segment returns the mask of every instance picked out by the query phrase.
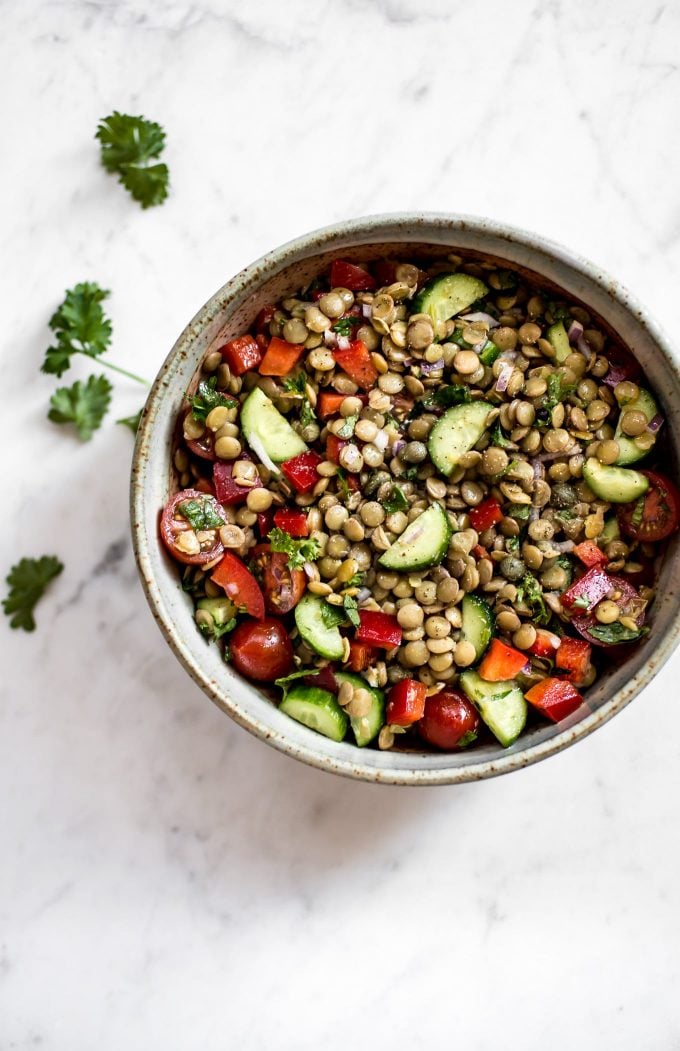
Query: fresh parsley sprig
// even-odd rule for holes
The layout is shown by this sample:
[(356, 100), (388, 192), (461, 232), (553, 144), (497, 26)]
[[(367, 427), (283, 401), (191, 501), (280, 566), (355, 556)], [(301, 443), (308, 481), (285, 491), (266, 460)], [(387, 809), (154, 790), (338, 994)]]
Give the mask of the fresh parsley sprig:
[(3, 602), (4, 613), (10, 618), (10, 626), (14, 629), (20, 628), (29, 632), (35, 630), (36, 625), (33, 613), (36, 605), (44, 593), (49, 583), (61, 573), (64, 567), (60, 560), (54, 556), (43, 556), (39, 559), (25, 558), (11, 568), (6, 580), (10, 590)]
[(144, 208), (161, 204), (168, 196), (169, 172), (166, 163), (156, 163), (165, 146), (165, 132), (159, 124), (139, 116), (133, 116), (116, 111), (100, 121), (95, 136), (101, 144), (100, 156), (103, 167), (110, 173), (118, 175), (119, 180), (137, 202)]
[(287, 531), (275, 526), (268, 535), (272, 551), (284, 553), (288, 556), (288, 569), (301, 569), (306, 562), (313, 562), (320, 556), (320, 547), (318, 541), (313, 538), (294, 539)]
[(232, 398), (216, 390), (217, 379), (213, 376), (209, 380), (200, 382), (195, 394), (191, 399), (192, 415), (197, 421), (204, 422), (212, 409), (218, 407), (235, 408), (238, 403)]
[(81, 441), (88, 441), (101, 424), (110, 404), (112, 385), (104, 375), (97, 376), (91, 375), (84, 383), (79, 380), (74, 382), (71, 386), (58, 388), (50, 399), (49, 419), (58, 424), (74, 424)]

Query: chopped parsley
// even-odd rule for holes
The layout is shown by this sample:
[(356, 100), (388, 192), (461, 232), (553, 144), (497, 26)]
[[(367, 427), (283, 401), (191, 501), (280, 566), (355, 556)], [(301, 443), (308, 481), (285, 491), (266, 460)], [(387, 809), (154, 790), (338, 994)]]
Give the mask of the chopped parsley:
[(549, 622), (551, 617), (551, 613), (546, 606), (541, 585), (532, 573), (526, 572), (517, 588), (518, 598), (521, 601), (526, 603), (531, 610), (536, 623), (539, 624), (545, 624)]
[(193, 498), (180, 503), (177, 510), (190, 524), (195, 531), (215, 529), (219, 528), (225, 524), (224, 518), (217, 513), (214, 499), (206, 495), (203, 499)]
[(302, 678), (319, 675), (321, 669), (317, 668), (306, 669), (302, 668), (295, 671), (284, 677), (275, 680), (275, 685), (279, 686), (283, 691), (285, 700), (292, 683)]
[(590, 599), (585, 596), (578, 596), (572, 604), (572, 608), (580, 609), (587, 611), (590, 609)]
[(284, 553), (288, 556), (288, 569), (301, 569), (306, 562), (313, 562), (320, 556), (320, 547), (318, 541), (313, 538), (305, 538), (299, 539), (293, 538), (287, 531), (275, 526), (268, 535), (272, 551)]
[(513, 446), (513, 443), (505, 437), (499, 419), (497, 419), (491, 431), (491, 445), (496, 446), (502, 449)]
[(283, 388), (284, 390), (300, 399), (300, 424), (304, 427), (317, 422), (317, 418), (309, 400), (307, 389), (307, 375), (303, 371), (283, 378)]
[(507, 512), (507, 516), (511, 517), (519, 521), (528, 521), (530, 514), (530, 505), (514, 503), (509, 505)]
[(349, 595), (344, 595), (343, 600), (343, 607), (348, 620), (355, 627), (360, 627), (360, 618), (358, 610), (358, 604), (355, 598)]
[(216, 641), (226, 634), (230, 632), (236, 627), (237, 621), (237, 617), (232, 617), (226, 622), (221, 624), (213, 618), (210, 624), (205, 624), (201, 622), (197, 622), (199, 629), (203, 635), (210, 640)]
[(4, 613), (10, 618), (10, 627), (14, 629), (20, 628), (28, 632), (35, 630), (34, 608), (44, 593), (49, 583), (61, 573), (64, 567), (60, 560), (54, 556), (43, 556), (37, 559), (24, 558), (11, 568), (5, 580), (9, 587), (9, 591), (3, 602)]
[(111, 115), (100, 121), (95, 136), (101, 144), (101, 163), (109, 173), (117, 174), (121, 183), (136, 201), (144, 208), (162, 203), (168, 195), (169, 172), (166, 163), (156, 163), (165, 146), (165, 133), (162, 127), (156, 122), (114, 111)]
[(351, 337), (354, 328), (360, 326), (362, 322), (360, 317), (353, 316), (339, 318), (331, 327), (332, 331), (343, 337)]
[(620, 620), (610, 624), (599, 624), (588, 628), (588, 632), (599, 641), (608, 644), (616, 644), (635, 641), (642, 637), (647, 633), (649, 629), (644, 627), (639, 629), (633, 630), (620, 623)]
[(100, 426), (110, 405), (112, 386), (104, 375), (97, 376), (91, 375), (84, 383), (79, 380), (74, 382), (71, 386), (58, 388), (51, 397), (48, 419), (57, 424), (73, 423), (81, 441), (88, 441)]
[(232, 398), (215, 389), (217, 381), (214, 376), (199, 383), (196, 393), (191, 399), (191, 411), (194, 419), (201, 422), (205, 422), (207, 416), (214, 408), (219, 407), (233, 408), (237, 406), (237, 402)]
[(390, 491), (382, 502), (385, 511), (389, 514), (399, 511), (405, 511), (409, 508), (409, 503), (401, 488), (397, 485), (393, 485)]
[(631, 524), (637, 528), (641, 527), (644, 517), (646, 496), (644, 495), (637, 499), (632, 513)]
[(550, 412), (557, 404), (562, 402), (571, 394), (575, 391), (577, 385), (568, 383), (564, 380), (564, 376), (559, 372), (552, 372), (547, 379), (547, 391), (543, 398), (542, 408)]
[(359, 418), (358, 414), (345, 417), (344, 422), (340, 428), (336, 432), (337, 436), (342, 439), (349, 439), (353, 437), (356, 424)]

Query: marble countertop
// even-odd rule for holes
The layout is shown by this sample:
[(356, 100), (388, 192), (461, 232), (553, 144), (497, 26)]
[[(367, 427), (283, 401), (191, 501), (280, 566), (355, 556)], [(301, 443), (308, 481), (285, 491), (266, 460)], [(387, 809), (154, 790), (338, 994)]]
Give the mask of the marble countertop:
[[(611, 1048), (620, 1051), (680, 1047), (678, 1011), (680, 904), (678, 813), (680, 738), (674, 733), (680, 653), (626, 711), (577, 747), (523, 772), (478, 785), (416, 790), (355, 784), (303, 767), (251, 738), (212, 707), (165, 647), (138, 586), (128, 535), (127, 492), (132, 436), (112, 421), (138, 409), (141, 389), (117, 380), (110, 422), (84, 446), (44, 419), (53, 382), (38, 371), (49, 336), (46, 323), (67, 286), (92, 279), (111, 289), (115, 360), (152, 377), (185, 322), (223, 281), (271, 246), (343, 217), (393, 210), (449, 210), (485, 215), (544, 233), (593, 258), (626, 283), (673, 333), (680, 276), (678, 6), (617, 0), (461, 3), (457, 0), (338, 0), (313, 3), (218, 0), (4, 0), (0, 48), (5, 145), (0, 173), (3, 255), (3, 355), (5, 516), (1, 576), (18, 556), (56, 552), (67, 566), (38, 611), (39, 629), (32, 636), (0, 628), (0, 828), (0, 1048), (132, 1051), (387, 1048)], [(115, 108), (152, 117), (166, 127), (173, 193), (164, 206), (143, 213), (100, 167), (93, 135), (97, 120)]]

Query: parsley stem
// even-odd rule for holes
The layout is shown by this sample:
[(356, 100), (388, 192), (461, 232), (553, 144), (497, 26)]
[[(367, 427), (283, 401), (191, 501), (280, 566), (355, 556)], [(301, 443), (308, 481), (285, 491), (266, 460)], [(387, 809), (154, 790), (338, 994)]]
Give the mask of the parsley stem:
[(151, 386), (150, 381), (118, 366), (100, 357), (95, 360), (103, 366), (137, 382), (147, 387)]

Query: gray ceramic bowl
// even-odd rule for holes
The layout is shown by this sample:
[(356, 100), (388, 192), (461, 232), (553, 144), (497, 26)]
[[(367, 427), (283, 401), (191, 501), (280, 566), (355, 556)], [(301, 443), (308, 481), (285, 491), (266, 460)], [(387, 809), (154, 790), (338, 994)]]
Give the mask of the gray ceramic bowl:
[(675, 357), (664, 335), (639, 304), (618, 283), (589, 262), (542, 237), (477, 218), (432, 214), (395, 214), (358, 219), (312, 233), (272, 251), (230, 280), (206, 303), (178, 339), (157, 376), (146, 405), (135, 448), (131, 490), (133, 543), (144, 588), (155, 619), (174, 653), (211, 700), (247, 730), (287, 754), (324, 770), (367, 781), (409, 785), (446, 784), (481, 779), (518, 769), (566, 748), (612, 718), (651, 680), (679, 642), (680, 622), (676, 536), (665, 562), (647, 638), (620, 667), (612, 666), (588, 693), (589, 714), (557, 725), (540, 725), (526, 733), (508, 750), (491, 743), (460, 754), (362, 750), (348, 743), (334, 743), (281, 714), (269, 698), (222, 662), (217, 646), (208, 646), (195, 628), (190, 599), (180, 588), (176, 566), (167, 558), (158, 539), (158, 516), (171, 491), (170, 447), (183, 396), (208, 349), (247, 330), (261, 306), (288, 295), (325, 268), (333, 258), (367, 261), (388, 254), (408, 259), (412, 253), (442, 257), (458, 249), (525, 270), (542, 283), (557, 285), (592, 309), (635, 352), (663, 405), (676, 467), (680, 442), (680, 377)]

